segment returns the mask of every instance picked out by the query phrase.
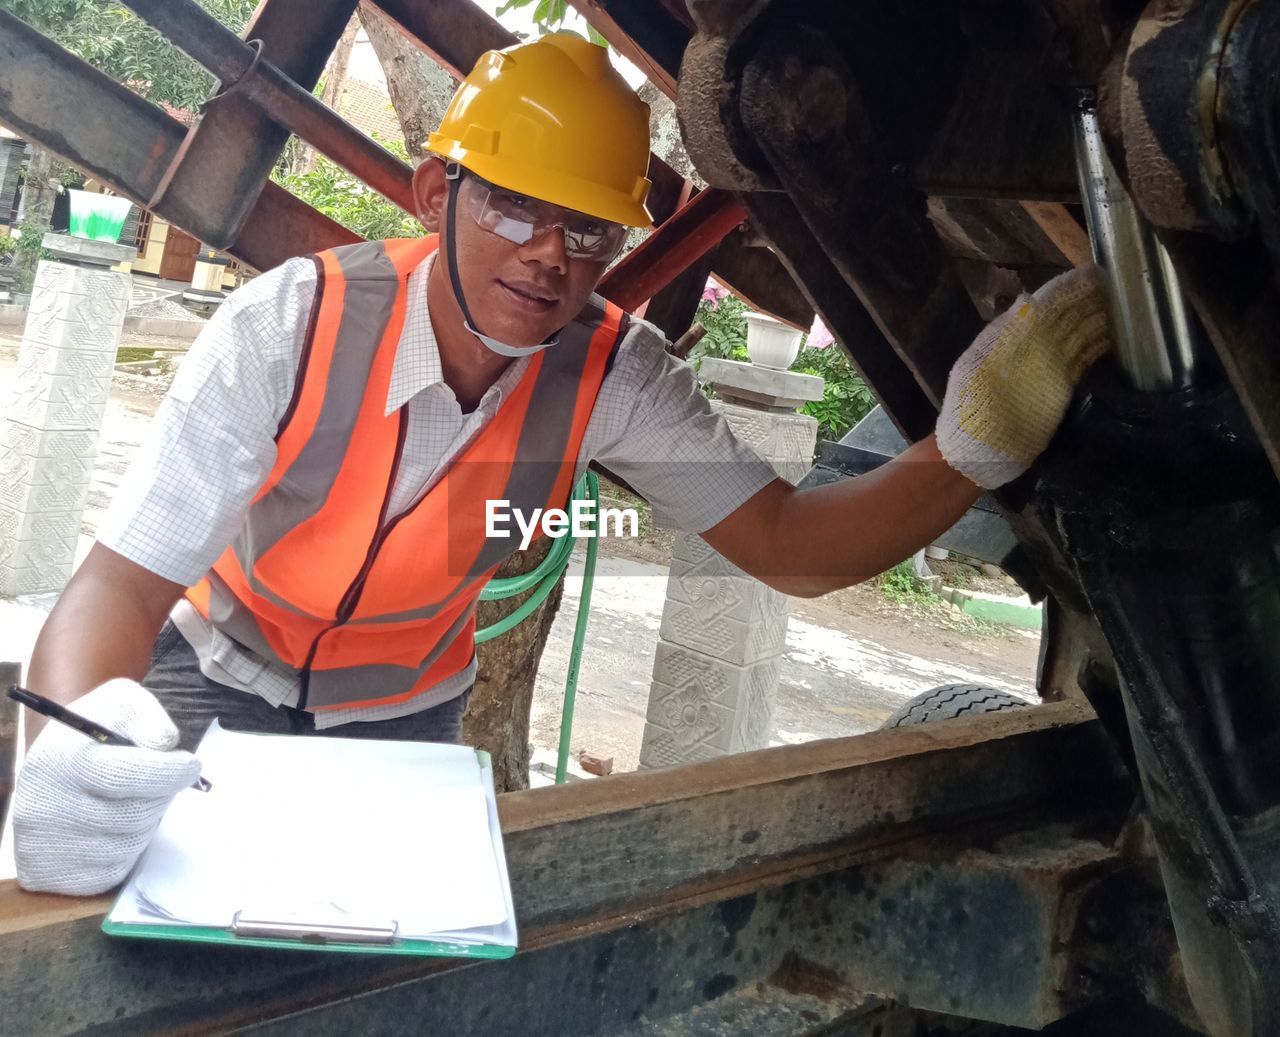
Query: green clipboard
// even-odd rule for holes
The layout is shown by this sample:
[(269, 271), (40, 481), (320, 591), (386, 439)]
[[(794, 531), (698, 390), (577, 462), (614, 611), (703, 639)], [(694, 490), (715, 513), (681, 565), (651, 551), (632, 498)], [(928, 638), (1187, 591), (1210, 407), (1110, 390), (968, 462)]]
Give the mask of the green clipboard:
[(317, 931), (294, 938), (249, 935), (229, 929), (174, 925), (121, 923), (104, 918), (101, 927), (103, 932), (113, 936), (277, 949), (468, 958), (497, 960), (514, 957), (516, 947), (503, 945), (443, 943), (429, 940), (399, 939), (390, 934), (386, 941), (346, 941)]
[[(393, 927), (312, 925), (295, 922), (274, 922), (263, 920), (240, 920), (239, 912), (230, 928), (175, 924), (123, 922), (111, 920), (110, 911), (101, 924), (101, 930), (111, 936), (245, 947), (369, 954), (450, 957), (489, 960), (507, 959), (515, 955), (517, 947), (504, 944), (460, 943), (398, 937)], [(492, 772), (491, 755), (477, 748), (476, 753), (483, 771)], [(112, 910), (126, 894), (131, 883), (127, 880)]]

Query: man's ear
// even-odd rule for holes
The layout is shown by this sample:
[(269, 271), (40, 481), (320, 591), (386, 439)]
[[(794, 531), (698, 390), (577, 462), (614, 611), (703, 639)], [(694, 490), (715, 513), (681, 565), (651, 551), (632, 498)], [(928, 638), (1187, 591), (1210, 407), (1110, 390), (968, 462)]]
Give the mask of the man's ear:
[(429, 156), (416, 169), (412, 180), (413, 195), (419, 221), (429, 233), (439, 233), (447, 200), (448, 184), (445, 174), (444, 162), (436, 156)]

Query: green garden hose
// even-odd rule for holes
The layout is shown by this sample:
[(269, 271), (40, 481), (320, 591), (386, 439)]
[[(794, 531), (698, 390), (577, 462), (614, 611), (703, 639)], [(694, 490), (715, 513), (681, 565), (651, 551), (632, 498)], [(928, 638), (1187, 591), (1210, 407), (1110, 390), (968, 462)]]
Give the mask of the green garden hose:
[[(481, 591), (480, 600), (503, 600), (533, 589), (533, 593), (512, 613), (495, 623), (475, 632), (475, 642), (479, 644), (504, 634), (528, 617), (547, 597), (567, 567), (577, 538), (570, 536), (563, 536), (555, 540), (548, 554), (534, 570), (514, 577), (493, 580)], [(588, 537), (583, 582), (567, 674), (555, 782), (560, 785), (565, 782), (578, 677), (589, 612), (598, 545), (593, 519), (593, 529)], [(573, 498), (593, 502), (593, 514), (598, 513), (598, 478), (593, 472), (587, 471), (574, 488)]]

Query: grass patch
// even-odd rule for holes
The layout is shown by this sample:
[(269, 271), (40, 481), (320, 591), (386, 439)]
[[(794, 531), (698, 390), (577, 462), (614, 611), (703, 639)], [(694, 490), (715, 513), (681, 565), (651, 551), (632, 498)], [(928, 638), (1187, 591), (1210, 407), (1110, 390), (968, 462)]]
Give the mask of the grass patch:
[(117, 350), (116, 363), (156, 360), (155, 350), (134, 346), (122, 346)]
[(906, 559), (875, 578), (875, 582), (885, 597), (892, 602), (920, 607), (930, 607), (941, 602), (939, 598), (916, 576), (912, 560)]

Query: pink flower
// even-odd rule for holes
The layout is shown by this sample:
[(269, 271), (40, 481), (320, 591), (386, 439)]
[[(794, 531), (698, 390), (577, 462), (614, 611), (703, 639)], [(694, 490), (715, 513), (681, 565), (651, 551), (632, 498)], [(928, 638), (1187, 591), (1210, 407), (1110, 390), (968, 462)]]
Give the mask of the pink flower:
[(704, 287), (701, 299), (709, 304), (709, 308), (713, 310), (717, 308), (720, 301), (729, 294), (728, 290), (724, 288), (709, 278)]
[(806, 343), (806, 348), (817, 349), (824, 349), (833, 345), (834, 339), (831, 333), (827, 328), (820, 317), (815, 315), (814, 321), (809, 331)]

